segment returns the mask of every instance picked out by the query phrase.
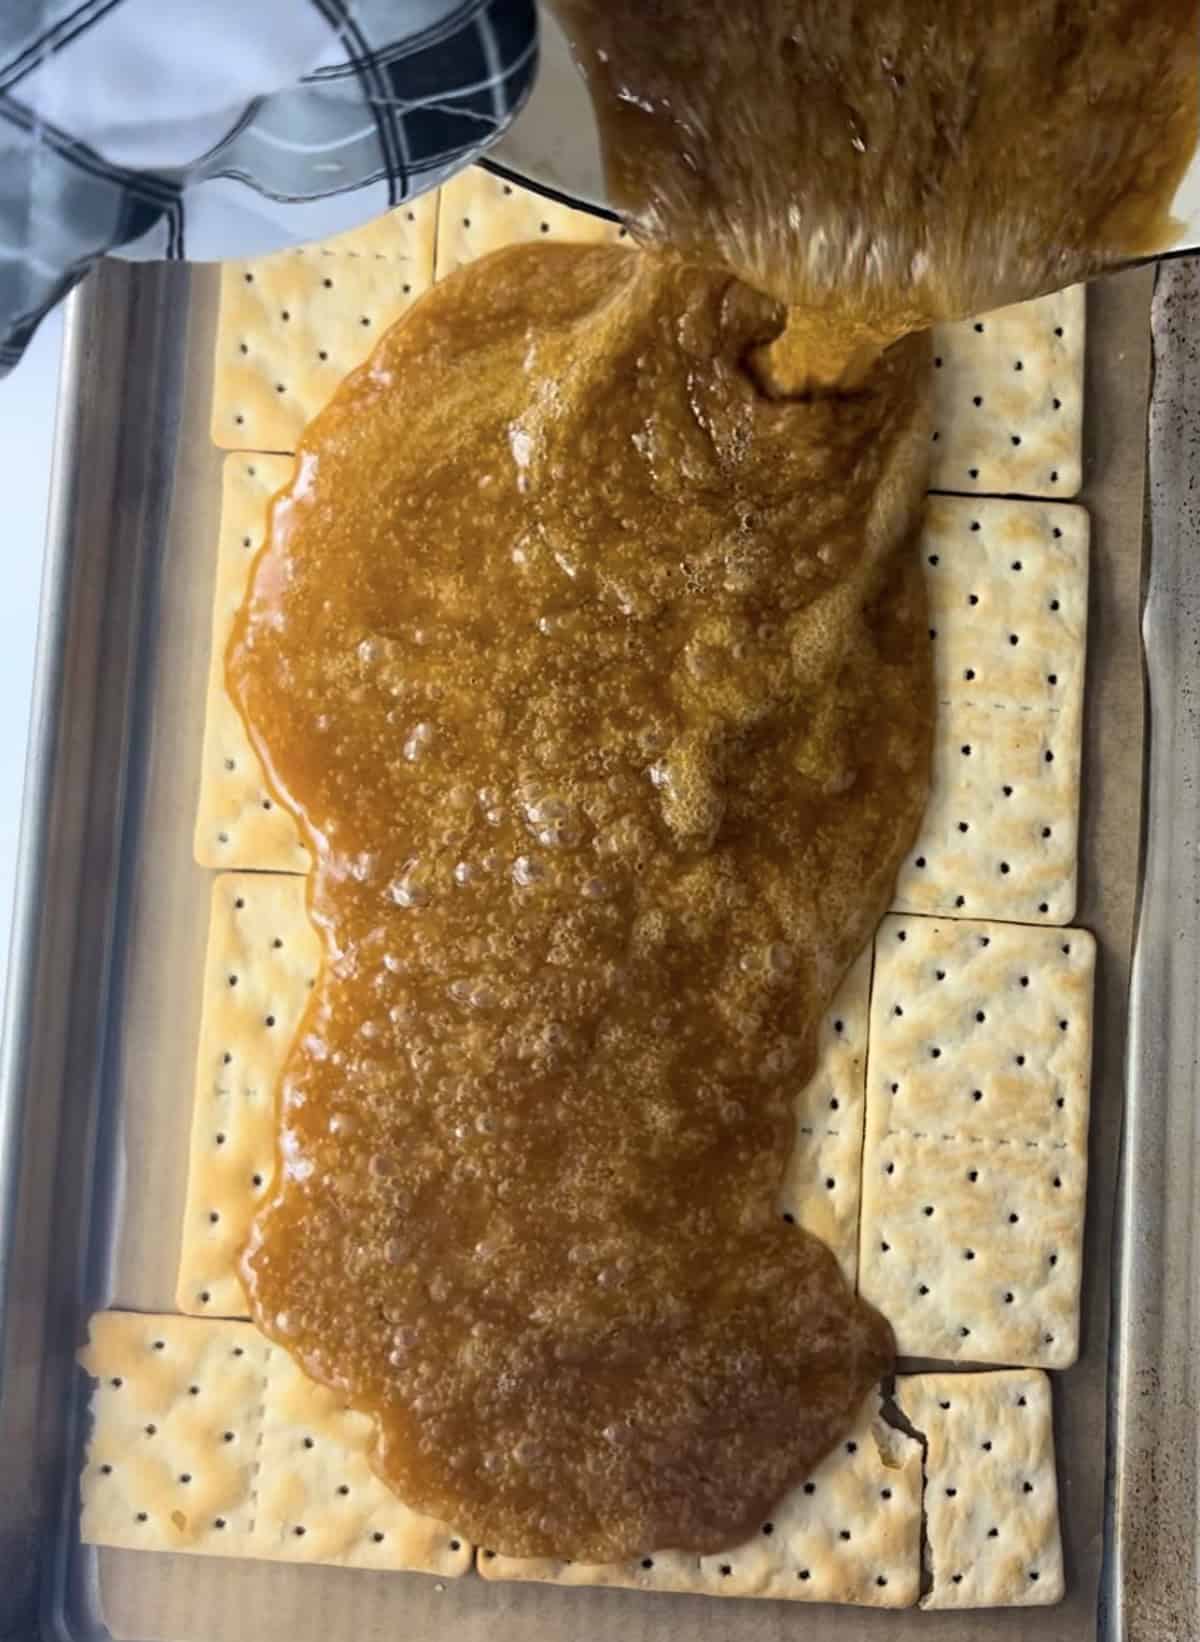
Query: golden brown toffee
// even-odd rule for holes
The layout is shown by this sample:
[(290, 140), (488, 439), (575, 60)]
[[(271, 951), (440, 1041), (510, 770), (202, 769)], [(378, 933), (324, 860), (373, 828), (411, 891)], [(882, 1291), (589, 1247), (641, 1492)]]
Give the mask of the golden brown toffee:
[(879, 346), (906, 332), (1062, 287), (1122, 258), (1152, 252), (1171, 240), (1169, 207), (1196, 145), (1200, 23), (1196, 0), (662, 0), (554, 0), (577, 44), (601, 121), (611, 193), (645, 235), (707, 263), (718, 263), (790, 304), (818, 309), (833, 332), (823, 348), (783, 366), (783, 380), (852, 378)]
[(741, 357), (782, 324), (774, 304), (729, 281), (635, 251), (551, 246), (504, 251), (436, 288), (348, 380), (305, 436), (229, 652), (228, 678), (277, 791), (297, 814), (314, 857), (310, 910), (325, 939), (325, 964), (283, 1078), (279, 1174), (243, 1265), (256, 1319), (319, 1377), (380, 1417), (380, 1469), (404, 1500), (507, 1552), (605, 1559), (662, 1545), (713, 1550), (757, 1527), (779, 1496), (835, 1442), (892, 1356), (888, 1326), (847, 1289), (830, 1251), (780, 1218), (774, 1203), (791, 1140), (793, 1099), (814, 1066), (814, 1026), (883, 910), (924, 806), (933, 708), (922, 582), (913, 546), (929, 443), (927, 346), (917, 337), (890, 351), (854, 400), (773, 403), (757, 393)]

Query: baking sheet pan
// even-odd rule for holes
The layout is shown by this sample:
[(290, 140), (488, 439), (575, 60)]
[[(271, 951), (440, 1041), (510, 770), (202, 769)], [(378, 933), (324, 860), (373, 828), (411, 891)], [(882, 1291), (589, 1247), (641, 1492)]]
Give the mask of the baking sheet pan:
[[(1090, 293), (1085, 490), (1093, 531), (1080, 921), (1097, 932), (1100, 950), (1082, 1361), (1056, 1382), (1056, 1417), (1069, 1594), (1061, 1608), (932, 1615), (516, 1585), (83, 1549), (75, 1532), (83, 1386), (71, 1356), (96, 1305), (172, 1309), (210, 876), (191, 857), (216, 539), (219, 460), (207, 437), (216, 278), (208, 269), (102, 267), (72, 301), (29, 795), (0, 1094), (0, 1271), (4, 1284), (0, 1411), (6, 1482), (0, 1493), (0, 1633), (226, 1642), (401, 1636), (408, 1642), (624, 1642), (644, 1636), (763, 1642), (802, 1630), (808, 1638), (1093, 1638), (1100, 1591), (1106, 1637), (1164, 1642), (1195, 1638), (1195, 1366), (1200, 1320), (1177, 1285), (1196, 1282), (1196, 1157), (1179, 1125), (1150, 1119), (1169, 1070), (1173, 1110), (1191, 1103), (1199, 901), (1183, 893), (1145, 896), (1142, 953), (1169, 934), (1184, 970), (1141, 962), (1119, 1259), (1111, 1259), (1125, 1080), (1131, 944), (1138, 907), (1143, 756), (1142, 589), (1146, 397), (1150, 377), (1150, 272), (1133, 271), (1100, 283)], [(1189, 543), (1174, 525), (1186, 496), (1187, 435), (1177, 431), (1174, 467), (1156, 463), (1147, 637), (1158, 710), (1150, 851), (1156, 882), (1177, 888), (1178, 855), (1194, 879), (1199, 871), (1185, 806), (1200, 804), (1200, 788), (1176, 782), (1171, 738), (1196, 736), (1200, 658), (1176, 589)], [(1159, 324), (1164, 354), (1197, 346), (1200, 297), (1192, 264), (1175, 264), (1162, 277), (1178, 290), (1171, 327)], [(1154, 1457), (1185, 1429), (1170, 1400), (1180, 1390), (1191, 1398), (1191, 1447), (1168, 1473)], [(1156, 439), (1172, 426), (1160, 396), (1196, 394), (1195, 375), (1159, 367)], [(1141, 1522), (1174, 1531), (1174, 1553), (1151, 1554)], [(1140, 1378), (1167, 1360), (1175, 1367), (1156, 1405)], [(1105, 1413), (1123, 1446), (1106, 1485)], [(1139, 1237), (1147, 1198), (1164, 1224), (1158, 1241)], [(1110, 1284), (1115, 1271), (1118, 1329), (1109, 1342)], [(1193, 717), (1176, 726), (1169, 711), (1187, 700)]]

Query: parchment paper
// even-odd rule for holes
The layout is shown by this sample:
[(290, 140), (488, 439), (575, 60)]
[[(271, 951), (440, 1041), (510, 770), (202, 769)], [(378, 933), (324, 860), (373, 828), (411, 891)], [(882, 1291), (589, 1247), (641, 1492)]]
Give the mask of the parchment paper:
[[(1056, 1381), (1056, 1423), (1069, 1595), (1060, 1607), (925, 1614), (746, 1600), (436, 1580), (422, 1576), (112, 1551), (81, 1552), (107, 1624), (118, 1638), (190, 1642), (556, 1642), (773, 1642), (802, 1633), (808, 1642), (844, 1639), (1083, 1642), (1093, 1637), (1102, 1540), (1111, 1226), (1122, 1103), (1128, 969), (1136, 900), (1143, 773), (1143, 691), (1139, 629), (1151, 273), (1139, 269), (1096, 283), (1089, 296), (1085, 500), (1093, 518), (1080, 920), (1099, 940), (1089, 1197), (1081, 1361)], [(124, 1200), (109, 1305), (172, 1310), (191, 1106), (210, 875), (192, 864), (191, 841), (200, 753), (219, 495), (219, 460), (207, 437), (216, 278), (197, 273), (189, 321), (189, 398), (164, 564), (154, 690), (150, 779), (136, 819), (141, 867), (135, 892), (133, 955), (121, 1015)]]

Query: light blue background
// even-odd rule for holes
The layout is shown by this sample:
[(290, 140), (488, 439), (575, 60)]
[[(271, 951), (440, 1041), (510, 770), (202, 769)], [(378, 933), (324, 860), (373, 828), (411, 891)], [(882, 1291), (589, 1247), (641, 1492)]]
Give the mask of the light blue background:
[(18, 841), (44, 543), (58, 369), (62, 342), (61, 309), (44, 321), (19, 366), (0, 385), (0, 517), (7, 519), (7, 539), (0, 567), (0, 997), (6, 984), (14, 876)]

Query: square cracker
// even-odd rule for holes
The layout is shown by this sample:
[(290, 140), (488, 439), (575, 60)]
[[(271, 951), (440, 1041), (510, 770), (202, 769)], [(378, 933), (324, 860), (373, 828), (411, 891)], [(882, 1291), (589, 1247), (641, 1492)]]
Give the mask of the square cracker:
[(268, 1192), (275, 1167), (275, 1097), (282, 1069), (321, 962), (320, 942), (305, 913), (306, 880), (293, 875), (221, 874), (213, 884), (190, 1151), (177, 1300), (183, 1312), (208, 1315), (245, 1316), (246, 1304), (236, 1266), (256, 1208)]
[(888, 916), (877, 933), (868, 1063), (859, 1268), (859, 1290), (890, 1318), (901, 1355), (1062, 1368), (1077, 1355), (1079, 1294), (1086, 1183), (1094, 940), (1084, 931)]
[(1076, 905), (1078, 820), (1081, 785), (1081, 743), (1079, 725), (1054, 715), (947, 702), (938, 708), (929, 799), (917, 841), (899, 870), (893, 909), (966, 918), (985, 915), (1056, 925), (1070, 920)]
[(464, 169), (443, 185), (440, 191), (435, 277), (438, 281), (480, 257), (507, 246), (544, 239), (582, 243), (617, 243), (628, 239), (628, 231), (616, 222), (569, 206), (508, 181), (477, 166)]
[(269, 1343), (247, 1324), (235, 1328), (217, 1321), (103, 1311), (91, 1319), (89, 1343), (81, 1353), (81, 1364), (96, 1381), (91, 1398), (92, 1425), (81, 1481), (83, 1541), (139, 1549), (175, 1550), (243, 1556), (252, 1554), (258, 1441)]
[(929, 496), (921, 538), (939, 700), (1077, 716), (1082, 702), (1087, 630), (1089, 518), (1084, 507), (1029, 500)]
[(936, 368), (934, 454), (931, 488), (944, 491), (1072, 498), (1081, 486), (1086, 290), (1082, 285), (955, 324), (936, 327), (933, 336)]
[(921, 1605), (926, 1608), (965, 1608), (1056, 1603), (1064, 1595), (1050, 1384), (1046, 1375), (1035, 1371), (901, 1376), (895, 1394), (898, 1407), (925, 1439), (925, 1492), (926, 1556), (932, 1584)]
[(757, 1535), (743, 1545), (711, 1556), (655, 1551), (619, 1563), (596, 1565), (545, 1559), (508, 1558), (484, 1549), (477, 1562), (485, 1579), (517, 1579), (576, 1586), (601, 1585), (705, 1595), (759, 1597), (891, 1607), (913, 1606), (919, 1590), (922, 1464), (920, 1444), (881, 1420), (878, 1395), (871, 1393), (849, 1437), (826, 1458), (807, 1481), (784, 1497)]
[(818, 1237), (833, 1250), (850, 1285), (856, 1279), (868, 1019), (871, 979), (872, 953), (869, 947), (849, 971), (820, 1028), (818, 1068), (795, 1102), (796, 1133), (778, 1197), (782, 1214)]
[(91, 1399), (92, 1426), (82, 1477), (82, 1538), (89, 1544), (423, 1571), (456, 1578), (473, 1564), (473, 1548), (451, 1529), (404, 1506), (370, 1470), (366, 1460), (371, 1421), (345, 1412), (331, 1394), (305, 1380), (291, 1358), (247, 1323), (107, 1311), (93, 1316), (81, 1364), (96, 1380)]
[(307, 872), (310, 860), (293, 817), (270, 794), (261, 763), (225, 684), (225, 655), (234, 621), (247, 593), (251, 569), (264, 538), (268, 501), (291, 478), (293, 463), (289, 456), (241, 454), (227, 457), (222, 469), (222, 503), (199, 801), (194, 840), (195, 857), (202, 866), (229, 868), (243, 867), (290, 872)]
[(302, 429), (325, 404), (343, 377), (363, 360), (380, 336), (432, 283), (438, 199), (434, 193), (412, 201), (383, 218), (321, 244), (223, 265), (216, 345), (212, 431), (213, 442), (225, 449), (293, 452)]
[(930, 802), (917, 840), (900, 870), (893, 904), (899, 910), (1065, 924), (1075, 912), (1088, 579), (1088, 516), (1082, 508), (1026, 501), (933, 496), (929, 500), (922, 541), (939, 707)]

